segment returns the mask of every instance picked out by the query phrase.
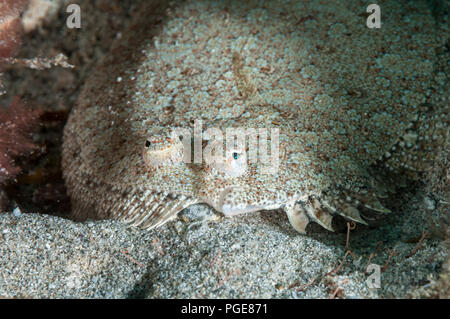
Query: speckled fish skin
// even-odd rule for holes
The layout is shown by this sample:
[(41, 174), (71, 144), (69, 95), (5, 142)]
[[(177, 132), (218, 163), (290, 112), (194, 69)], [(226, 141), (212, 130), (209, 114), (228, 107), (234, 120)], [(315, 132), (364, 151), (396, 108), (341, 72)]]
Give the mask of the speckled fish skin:
[[(148, 5), (146, 21), (131, 27), (125, 40), (120, 41), (87, 83), (65, 129), (63, 153), (63, 171), (76, 218), (115, 218), (143, 228), (159, 227), (191, 204), (204, 202), (227, 215), (269, 209), (283, 209), (296, 230), (305, 234), (306, 226), (311, 220), (332, 231), (331, 218), (337, 214), (365, 224), (368, 211), (382, 214), (389, 213), (378, 200), (387, 196), (393, 185), (371, 171), (378, 160), (390, 171), (420, 172), (432, 162), (436, 147), (441, 146), (446, 130), (440, 120), (441, 113), (425, 108), (436, 62), (434, 20), (425, 2), (384, 1), (382, 5), (382, 29), (366, 28), (366, 3), (361, 1), (270, 1), (261, 6), (251, 1), (188, 1), (165, 8)], [(225, 171), (213, 165), (174, 163), (181, 142), (170, 135), (174, 127), (192, 128), (195, 120), (203, 121), (203, 131), (213, 126), (223, 130), (229, 127), (260, 128), (279, 128), (280, 167), (276, 174), (263, 173), (261, 163), (249, 163), (242, 175), (230, 174), (240, 163)], [(230, 152), (226, 160), (233, 164)], [(245, 154), (245, 146), (240, 145), (240, 150)]]

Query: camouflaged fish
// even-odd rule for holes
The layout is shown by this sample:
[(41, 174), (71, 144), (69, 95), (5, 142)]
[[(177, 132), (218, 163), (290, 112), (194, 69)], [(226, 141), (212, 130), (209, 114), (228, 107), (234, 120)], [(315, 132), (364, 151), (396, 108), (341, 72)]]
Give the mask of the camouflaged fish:
[[(391, 177), (397, 174), (413, 176), (429, 167), (437, 148), (442, 145), (447, 131), (441, 111), (430, 106), (428, 102), (435, 72), (436, 56), (435, 23), (426, 2), (384, 1), (382, 7), (382, 28), (369, 29), (366, 24), (367, 15), (365, 1), (252, 1), (200, 1), (178, 2), (170, 5), (147, 3), (135, 23), (115, 45), (87, 82), (65, 128), (63, 152), (63, 170), (75, 218), (118, 219), (143, 228), (157, 227), (172, 219), (185, 208), (196, 203), (205, 203), (227, 216), (264, 210), (284, 210), (296, 231), (304, 233), (309, 222), (313, 221), (332, 231), (332, 216), (340, 215), (349, 220), (364, 223), (390, 212), (379, 202), (396, 189)], [(229, 128), (265, 129), (268, 144), (277, 143), (279, 162), (277, 169), (268, 173), (261, 161), (249, 161), (250, 141), (227, 143), (216, 138), (215, 145), (224, 146), (223, 161), (185, 161), (185, 156), (207, 150), (210, 141), (206, 137), (186, 152), (186, 139), (174, 134), (176, 127), (194, 131), (196, 121), (201, 122), (203, 132), (212, 127), (222, 132)], [(270, 133), (279, 130), (276, 139)]]

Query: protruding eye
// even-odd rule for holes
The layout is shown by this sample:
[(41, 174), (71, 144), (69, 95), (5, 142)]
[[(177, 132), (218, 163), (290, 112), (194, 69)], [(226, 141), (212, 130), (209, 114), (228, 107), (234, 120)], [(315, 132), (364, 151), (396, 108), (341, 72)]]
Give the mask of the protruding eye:
[(145, 143), (145, 147), (143, 153), (144, 162), (148, 167), (152, 169), (157, 168), (164, 165), (173, 165), (181, 163), (183, 159), (184, 151), (183, 145), (179, 139), (170, 137), (164, 132), (163, 133), (155, 134), (146, 138)]
[(237, 160), (239, 156), (240, 155), (236, 152), (234, 152), (232, 153), (233, 159)]

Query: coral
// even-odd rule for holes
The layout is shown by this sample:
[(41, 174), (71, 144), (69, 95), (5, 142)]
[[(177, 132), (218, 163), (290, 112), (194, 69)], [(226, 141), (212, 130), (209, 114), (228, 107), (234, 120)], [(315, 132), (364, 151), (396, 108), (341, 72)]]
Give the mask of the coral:
[[(31, 110), (20, 102), (20, 98), (15, 97), (8, 108), (0, 107), (0, 186), (5, 184), (19, 173), (21, 169), (14, 161), (15, 158), (22, 156), (29, 155), (37, 149), (30, 138), (31, 133), (34, 132), (37, 125), (40, 111), (36, 110)], [(40, 58), (24, 59), (19, 59), (14, 57), (20, 47), (23, 30), (23, 24), (21, 18), (21, 14), (28, 8), (29, 0), (0, 0), (0, 88), (2, 87), (1, 76), (1, 72), (5, 65), (10, 64), (15, 64), (33, 69), (41, 70), (50, 68), (54, 66), (58, 66), (66, 68), (74, 68), (67, 61), (67, 57), (62, 54), (49, 58), (44, 57)]]
[[(21, 13), (27, 8), (29, 1), (27, 0), (12, 1), (8, 0), (1, 0), (0, 5), (0, 88), (3, 87), (1, 80), (3, 66), (10, 64), (18, 64), (33, 69), (43, 70), (55, 66), (60, 66), (66, 68), (72, 68), (74, 67), (67, 62), (67, 57), (61, 53), (51, 58), (16, 59), (14, 56), (16, 54), (21, 43), (21, 36), (24, 30), (24, 23), (21, 18)], [(0, 92), (1, 95), (6, 92)], [(36, 6), (35, 2), (32, 3)]]
[(16, 96), (8, 108), (0, 107), (0, 186), (4, 185), (19, 173), (21, 169), (14, 160), (16, 158), (29, 155), (38, 150), (38, 147), (32, 142), (31, 135), (35, 130), (38, 125), (39, 110), (31, 110), (23, 105)]
[[(26, 58), (16, 57), (23, 42), (22, 35), (38, 26), (38, 17), (30, 16), (32, 12), (36, 13), (44, 8), (42, 1), (17, 0), (0, 0), (0, 95), (4, 95), (7, 91), (2, 81), (2, 72), (9, 71), (12, 65), (15, 67), (42, 70), (54, 67), (73, 68), (67, 61), (67, 57), (62, 52), (52, 57), (34, 57)], [(41, 110), (32, 110), (27, 106), (21, 103), (17, 96), (11, 102), (9, 108), (4, 105), (0, 105), (0, 210), (4, 210), (8, 202), (5, 186), (11, 182), (22, 170), (23, 164), (15, 161), (26, 159), (23, 157), (31, 155), (41, 149), (32, 142), (31, 135), (38, 128)], [(22, 93), (15, 93), (9, 92), (11, 96), (18, 95), (22, 97)], [(10, 96), (3, 101), (11, 101)]]
[(26, 7), (28, 3), (28, 0), (1, 0), (0, 3), (0, 57), (8, 57), (15, 54), (20, 44), (20, 36), (22, 32), (22, 24), (20, 18), (20, 14)]
[(16, 64), (24, 66), (33, 69), (41, 70), (48, 69), (54, 66), (59, 66), (65, 68), (74, 68), (74, 66), (67, 62), (68, 60), (64, 54), (60, 53), (53, 57), (49, 58), (45, 57), (41, 58), (23, 59), (9, 58), (5, 58), (2, 60), (6, 63)]
[(27, 9), (24, 13), (22, 17), (22, 22), (25, 33), (31, 32), (32, 31), (39, 27), (42, 27), (43, 24), (55, 16), (60, 8), (63, 4), (63, 1), (41, 0), (30, 0), (29, 5)]
[(13, 56), (17, 51), (21, 42), (20, 38), (23, 31), (20, 15), (25, 9), (28, 3), (28, 0), (1, 0), (0, 3), (0, 89), (3, 87), (1, 79), (2, 73), (2, 66), (5, 62), (4, 59)]

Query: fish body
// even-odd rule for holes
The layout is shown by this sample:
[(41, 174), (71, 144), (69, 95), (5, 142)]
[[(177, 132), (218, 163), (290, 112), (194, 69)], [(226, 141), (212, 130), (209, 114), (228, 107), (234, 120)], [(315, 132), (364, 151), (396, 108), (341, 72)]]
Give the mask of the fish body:
[[(383, 5), (382, 28), (372, 30), (366, 26), (367, 15), (363, 1), (271, 1), (263, 4), (253, 1), (189, 1), (176, 3), (168, 8), (149, 4), (142, 9), (143, 16), (113, 48), (110, 54), (94, 71), (69, 118), (64, 134), (63, 169), (75, 218), (115, 218), (143, 228), (159, 227), (191, 204), (205, 203), (227, 216), (264, 210), (284, 210), (296, 231), (305, 233), (307, 224), (313, 221), (332, 231), (333, 215), (366, 224), (371, 216), (383, 215), (389, 212), (381, 203), (395, 188), (389, 177), (407, 170), (411, 176), (428, 168), (446, 133), (439, 111), (427, 108), (428, 90), (432, 82), (436, 61), (434, 20), (425, 2), (386, 1)], [(245, 139), (226, 141), (227, 129), (242, 129)], [(266, 158), (254, 156), (254, 149), (260, 155), (264, 141), (268, 150)], [(378, 164), (388, 173), (379, 174), (372, 168)]]

